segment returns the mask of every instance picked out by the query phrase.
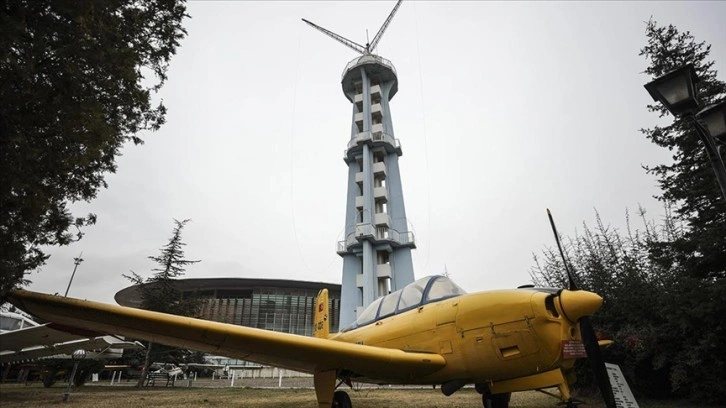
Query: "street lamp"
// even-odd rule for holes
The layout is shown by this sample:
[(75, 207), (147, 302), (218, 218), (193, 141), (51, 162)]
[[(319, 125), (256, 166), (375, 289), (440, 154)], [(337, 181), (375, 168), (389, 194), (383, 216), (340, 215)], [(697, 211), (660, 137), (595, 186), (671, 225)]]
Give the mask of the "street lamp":
[(726, 143), (726, 100), (697, 112), (700, 106), (695, 85), (699, 80), (693, 64), (688, 64), (659, 77), (644, 86), (655, 101), (660, 102), (675, 116), (680, 116), (690, 121), (704, 145), (713, 168), (723, 196), (726, 200), (726, 167), (719, 153), (718, 143)]
[(707, 107), (698, 113), (697, 116), (701, 119), (709, 133), (719, 143), (726, 145), (726, 99), (718, 104)]
[(78, 266), (85, 260), (81, 258), (82, 254), (82, 251), (81, 253), (78, 257), (74, 258), (74, 269), (64, 296), (67, 297), (67, 295), (71, 286), (74, 277)]
[(645, 85), (646, 90), (648, 91), (655, 101), (659, 101), (675, 116), (679, 116), (682, 114), (693, 114), (697, 110), (699, 105), (697, 97), (695, 85), (699, 80), (692, 64), (689, 64), (669, 72)]
[(86, 358), (87, 352), (82, 349), (78, 349), (72, 353), (71, 357), (74, 362), (74, 365), (69, 380), (67, 388), (63, 396), (63, 401), (66, 402), (69, 397), (71, 388), (74, 382), (77, 369), (80, 361)]

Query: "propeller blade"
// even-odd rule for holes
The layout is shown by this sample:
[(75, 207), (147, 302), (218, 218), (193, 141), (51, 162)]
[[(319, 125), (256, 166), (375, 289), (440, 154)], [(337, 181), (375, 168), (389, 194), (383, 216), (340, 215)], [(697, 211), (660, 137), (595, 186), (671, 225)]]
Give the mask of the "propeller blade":
[(604, 401), (607, 408), (616, 408), (615, 399), (603, 357), (602, 356), (596, 335), (588, 317), (582, 317), (579, 321), (582, 339), (585, 347), (593, 374)]
[[(588, 317), (585, 316), (578, 319), (582, 339), (590, 364), (592, 372), (601, 394), (607, 408), (616, 408), (615, 399), (603, 357), (602, 356), (596, 335)], [(553, 218), (549, 209), (547, 209), (548, 216), (555, 238), (561, 256), (568, 276), (569, 284), (569, 289), (572, 291), (578, 290), (574, 280), (573, 275), (569, 267), (563, 251)]]
[(570, 270), (563, 251), (560, 241), (559, 235), (556, 228), (553, 218), (549, 209), (547, 209), (547, 213), (557, 245), (562, 258), (565, 269), (568, 277), (569, 285), (569, 290), (576, 290), (578, 289), (576, 285), (574, 280), (573, 275)]

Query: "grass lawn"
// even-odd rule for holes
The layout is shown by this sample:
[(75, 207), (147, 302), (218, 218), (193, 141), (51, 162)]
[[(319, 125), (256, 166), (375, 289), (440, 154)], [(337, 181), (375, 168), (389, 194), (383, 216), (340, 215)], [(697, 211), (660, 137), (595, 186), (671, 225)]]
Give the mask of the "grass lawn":
[[(67, 403), (61, 402), (66, 384), (57, 384), (49, 389), (39, 385), (0, 384), (0, 404), (1, 408), (62, 406), (68, 404), (78, 408), (155, 407), (227, 407), (270, 408), (275, 407), (316, 408), (314, 389), (282, 389), (278, 388), (262, 389), (237, 387), (233, 388), (169, 387), (152, 387), (139, 389), (129, 386), (88, 385), (73, 390)], [(481, 398), (473, 389), (464, 389), (447, 398), (438, 389), (363, 389), (359, 391), (349, 391), (354, 408), (403, 408), (426, 407), (446, 408), (463, 407), (482, 407)], [(510, 408), (522, 408), (557, 407), (558, 400), (537, 392), (513, 393)], [(663, 404), (639, 401), (641, 408), (655, 407), (672, 408), (686, 406), (678, 403)], [(603, 404), (589, 400), (588, 408), (604, 408)]]

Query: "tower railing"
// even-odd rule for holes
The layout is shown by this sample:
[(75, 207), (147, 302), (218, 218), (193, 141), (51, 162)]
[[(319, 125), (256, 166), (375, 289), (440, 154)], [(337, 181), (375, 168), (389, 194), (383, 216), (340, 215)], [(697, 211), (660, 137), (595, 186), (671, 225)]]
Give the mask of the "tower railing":
[(347, 235), (345, 240), (338, 241), (337, 246), (337, 250), (338, 254), (347, 253), (349, 248), (359, 245), (364, 239), (371, 239), (377, 242), (389, 242), (397, 246), (408, 246), (415, 247), (415, 234), (411, 231), (400, 232), (394, 229), (387, 227), (376, 226), (372, 224), (357, 224), (355, 231)]
[(397, 76), (396, 70), (391, 61), (385, 58), (372, 54), (366, 54), (351, 61), (347, 64), (341, 76), (341, 80), (343, 80), (348, 71), (357, 65), (361, 65), (367, 63), (379, 63), (385, 66), (391, 70), (393, 74)]
[(346, 150), (344, 152), (344, 159), (352, 159), (351, 154), (353, 149), (366, 143), (370, 143), (374, 145), (379, 144), (384, 144), (390, 146), (386, 150), (391, 152), (396, 151), (400, 156), (401, 152), (401, 144), (399, 140), (387, 133), (378, 131), (374, 132), (367, 131), (358, 133), (348, 142)]
[(392, 136), (386, 133), (382, 132), (372, 132), (371, 138), (373, 142), (378, 142), (380, 141), (385, 142), (391, 145), (395, 148), (400, 148), (400, 141)]

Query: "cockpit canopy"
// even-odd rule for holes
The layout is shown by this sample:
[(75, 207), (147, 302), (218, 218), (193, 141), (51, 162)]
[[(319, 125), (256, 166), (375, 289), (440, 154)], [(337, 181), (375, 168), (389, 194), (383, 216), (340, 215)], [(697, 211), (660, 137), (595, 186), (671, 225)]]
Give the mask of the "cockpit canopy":
[(392, 315), (404, 312), (422, 305), (465, 294), (467, 293), (447, 277), (439, 275), (433, 275), (418, 280), (397, 291), (377, 299), (367, 307), (353, 324), (343, 330), (345, 332), (356, 328), (361, 327)]
[(0, 312), (0, 333), (3, 333), (17, 330), (29, 327), (38, 326), (38, 323), (35, 322), (24, 316), (17, 313), (2, 311), (4, 312)]

